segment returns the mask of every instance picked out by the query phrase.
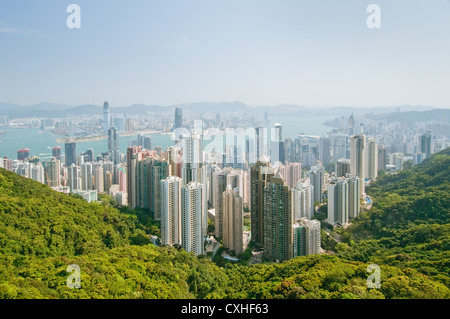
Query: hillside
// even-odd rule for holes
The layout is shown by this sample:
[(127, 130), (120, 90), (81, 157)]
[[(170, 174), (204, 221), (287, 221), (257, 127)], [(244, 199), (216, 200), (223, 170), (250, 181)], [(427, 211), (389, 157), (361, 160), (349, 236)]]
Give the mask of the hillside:
[[(0, 265), (0, 298), (109, 298), (138, 299), (142, 298), (161, 299), (175, 298), (182, 299), (191, 298), (258, 299), (274, 298), (293, 299), (344, 299), (425, 298), (450, 298), (450, 290), (445, 286), (412, 269), (401, 270), (391, 266), (381, 266), (381, 280), (382, 284), (380, 289), (368, 289), (366, 284), (367, 274), (367, 264), (359, 262), (348, 262), (334, 256), (321, 255), (302, 257), (280, 264), (266, 264), (247, 266), (229, 265), (222, 269), (203, 257), (198, 258), (188, 253), (171, 248), (159, 248), (149, 245), (113, 248), (99, 253), (73, 257), (55, 257), (39, 259), (33, 256), (26, 256), (16, 259), (10, 256), (5, 256)], [(66, 285), (67, 276), (66, 267), (72, 263), (79, 264), (81, 271), (81, 289), (69, 289)]]
[[(427, 274), (418, 268), (414, 269), (381, 261), (381, 289), (368, 289), (366, 284), (368, 259), (358, 258), (351, 259), (352, 244), (347, 244), (347, 249), (337, 253), (343, 256), (318, 255), (297, 258), (281, 264), (262, 264), (246, 266), (228, 264), (221, 268), (203, 256), (196, 257), (192, 254), (169, 247), (160, 248), (150, 244), (145, 232), (149, 228), (139, 223), (134, 215), (122, 213), (107, 202), (89, 204), (81, 199), (58, 193), (41, 184), (0, 169), (0, 298), (192, 298), (420, 298), (450, 298), (450, 292), (444, 278), (446, 274), (435, 268), (438, 274)], [(81, 271), (81, 289), (71, 289), (66, 286), (68, 274), (66, 270), (69, 264), (79, 264)], [(380, 179), (380, 192), (385, 187)], [(146, 220), (140, 215), (139, 220)], [(443, 220), (441, 216), (435, 220)]]
[(0, 254), (6, 254), (33, 255), (39, 257), (59, 256), (64, 255), (68, 256), (99, 252), (105, 249), (132, 244), (145, 234), (136, 221), (134, 216), (122, 214), (116, 209), (95, 203), (89, 204), (84, 200), (56, 192), (44, 185), (2, 169), (0, 169)]
[(450, 149), (447, 149), (427, 159), (421, 164), (394, 175), (383, 175), (366, 191), (374, 198), (374, 207), (369, 211), (358, 216), (350, 227), (341, 233), (345, 243), (337, 246), (336, 251), (340, 257), (350, 260), (356, 260), (364, 262), (375, 262), (381, 264), (394, 265), (401, 268), (411, 267), (449, 286), (450, 281)]

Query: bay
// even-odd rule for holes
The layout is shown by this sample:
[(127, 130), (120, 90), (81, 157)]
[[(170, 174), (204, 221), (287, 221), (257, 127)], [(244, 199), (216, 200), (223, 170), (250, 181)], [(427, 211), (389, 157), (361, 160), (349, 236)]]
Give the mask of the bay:
[[(52, 156), (52, 148), (56, 146), (61, 147), (61, 155), (64, 155), (64, 143), (57, 143), (58, 136), (53, 135), (48, 131), (35, 128), (1, 128), (0, 131), (7, 131), (4, 135), (0, 137), (0, 157), (6, 156), (11, 159), (16, 159), (18, 150), (23, 147), (30, 149), (30, 156), (37, 156), (42, 160), (49, 160)], [(77, 154), (87, 151), (90, 148), (94, 150), (94, 157), (108, 150), (108, 142), (106, 137), (103, 139), (76, 143), (76, 148)], [(153, 147), (159, 145), (163, 150), (173, 144), (170, 134), (152, 133), (145, 136), (151, 136)], [(119, 136), (119, 151), (125, 154), (130, 140), (136, 140), (137, 135), (127, 136)]]
[[(18, 150), (23, 147), (30, 149), (30, 156), (38, 156), (42, 160), (47, 160), (51, 159), (53, 147), (60, 146), (62, 155), (64, 155), (64, 143), (59, 143), (56, 141), (58, 137), (49, 131), (36, 128), (26, 128), (0, 127), (0, 157), (6, 156), (12, 159), (16, 159)], [(300, 133), (311, 135), (321, 136), (332, 130), (332, 128), (322, 123), (335, 117), (324, 116), (320, 117), (275, 117), (271, 118), (267, 126), (270, 129), (276, 123), (282, 124), (283, 138), (294, 138)], [(108, 150), (107, 137), (103, 138), (105, 139), (82, 142), (77, 142), (76, 150), (78, 154), (92, 148), (95, 156)], [(170, 134), (153, 133), (144, 135), (151, 136), (153, 148), (158, 145), (164, 150), (168, 147), (174, 144)], [(130, 141), (136, 139), (138, 132), (136, 135), (126, 136), (119, 136), (119, 152), (125, 153)]]

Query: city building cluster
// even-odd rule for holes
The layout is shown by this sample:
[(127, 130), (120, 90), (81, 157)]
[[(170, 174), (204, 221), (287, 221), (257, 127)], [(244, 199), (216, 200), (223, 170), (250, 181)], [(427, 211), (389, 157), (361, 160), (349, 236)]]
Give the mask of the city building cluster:
[[(108, 193), (119, 205), (145, 209), (155, 220), (161, 221), (160, 244), (180, 247), (197, 255), (205, 254), (209, 235), (209, 223), (214, 225), (213, 236), (231, 253), (239, 257), (250, 239), (257, 250), (261, 250), (266, 260), (283, 261), (304, 255), (321, 253), (321, 222), (336, 227), (345, 227), (372, 203), (364, 189), (377, 178), (379, 171), (395, 172), (402, 169), (408, 160), (413, 166), (446, 146), (445, 133), (434, 137), (428, 127), (415, 128), (414, 133), (398, 122), (379, 124), (369, 118), (363, 119), (358, 123), (353, 115), (340, 126), (325, 136), (315, 136), (300, 134), (294, 138), (283, 138), (282, 124), (276, 123), (271, 129), (261, 126), (232, 133), (232, 138), (224, 137), (215, 147), (205, 146), (205, 129), (187, 125), (181, 106), (176, 108), (174, 119), (170, 125), (175, 137), (173, 145), (164, 150), (159, 146), (153, 146), (151, 137), (139, 134), (129, 145), (125, 155), (119, 151), (119, 135), (128, 123), (111, 117), (108, 102), (104, 102), (101, 130), (107, 135), (107, 151), (95, 155), (93, 149), (77, 151), (77, 142), (69, 138), (64, 142), (64, 155), (60, 147), (53, 147), (51, 160), (41, 162), (38, 156), (30, 156), (30, 149), (19, 148), (16, 159), (3, 158), (0, 162), (1, 167), (44, 184), (60, 192), (78, 194), (89, 202), (98, 200), (98, 194)], [(322, 205), (327, 205), (327, 217), (320, 222), (315, 217)], [(223, 118), (218, 113), (213, 122), (221, 132), (225, 131)], [(245, 236), (244, 219), (245, 211), (250, 217), (250, 236)]]

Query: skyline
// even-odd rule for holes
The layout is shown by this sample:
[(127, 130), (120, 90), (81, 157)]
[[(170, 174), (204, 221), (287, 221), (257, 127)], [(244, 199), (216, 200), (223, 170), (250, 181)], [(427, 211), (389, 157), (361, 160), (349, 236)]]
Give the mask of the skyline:
[[(292, 104), (310, 107), (366, 107), (408, 105), (428, 105), (438, 108), (450, 108), (445, 89), (450, 82), (450, 43), (445, 39), (450, 29), (450, 1), (442, 0), (425, 3), (418, 1), (349, 1), (338, 3), (329, 0), (311, 3), (304, 1), (257, 1), (213, 3), (207, 1), (171, 2), (138, 1), (128, 4), (117, 1), (62, 1), (57, 4), (51, 1), (32, 2), (23, 0), (0, 5), (0, 40), (3, 48), (0, 61), (1, 102), (24, 105), (48, 102), (71, 105), (96, 104), (108, 99), (117, 107), (137, 104), (156, 105), (173, 105), (202, 102), (241, 101), (249, 106), (270, 106)], [(366, 27), (367, 8), (372, 2), (381, 6), (381, 29), (370, 29)], [(66, 8), (73, 2), (81, 7), (81, 29), (68, 29)]]
[[(376, 111), (380, 113), (387, 113), (400, 110), (403, 112), (416, 111), (420, 112), (425, 111), (445, 109), (450, 109), (450, 102), (448, 106), (437, 107), (433, 105), (424, 105), (420, 104), (412, 105), (404, 104), (400, 105), (372, 106), (367, 106), (363, 107), (346, 105), (318, 106), (313, 106), (294, 104), (286, 104), (282, 103), (274, 105), (250, 105), (242, 101), (198, 101), (200, 102), (187, 103), (165, 104), (167, 105), (157, 104), (132, 103), (121, 105), (110, 105), (110, 110), (119, 112), (127, 108), (140, 107), (144, 108), (149, 107), (155, 107), (160, 109), (160, 111), (166, 110), (171, 111), (179, 107), (189, 109), (193, 107), (204, 107), (208, 105), (212, 107), (217, 107), (229, 105), (232, 109), (220, 113), (232, 112), (237, 105), (241, 106), (247, 109), (255, 111), (259, 109), (266, 110), (274, 110), (279, 107), (295, 109), (299, 110), (302, 109), (310, 111), (331, 110), (345, 110), (345, 112), (359, 112)], [(0, 101), (0, 108), (6, 111), (8, 107), (19, 107), (15, 111), (35, 108), (35, 110), (42, 110), (46, 111), (51, 110), (65, 111), (77, 108), (89, 106), (101, 110), (105, 101), (111, 104), (109, 99), (81, 104), (56, 103), (49, 101), (42, 101), (30, 104), (22, 104)]]

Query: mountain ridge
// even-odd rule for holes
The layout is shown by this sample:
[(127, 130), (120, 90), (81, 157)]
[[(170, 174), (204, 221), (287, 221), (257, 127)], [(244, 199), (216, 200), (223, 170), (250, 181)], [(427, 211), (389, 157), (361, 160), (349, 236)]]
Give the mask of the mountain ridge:
[[(109, 111), (113, 114), (133, 114), (162, 113), (173, 112), (177, 106), (181, 106), (185, 112), (200, 113), (207, 113), (209, 112), (222, 113), (245, 112), (251, 114), (255, 112), (278, 116), (323, 116), (324, 113), (330, 116), (347, 116), (352, 113), (357, 114), (375, 114), (379, 117), (383, 117), (383, 113), (388, 113), (384, 116), (400, 116), (394, 114), (403, 114), (404, 111), (399, 112), (400, 109), (404, 109), (408, 112), (427, 112), (433, 110), (439, 110), (443, 112), (450, 111), (450, 109), (444, 109), (434, 108), (430, 106), (409, 106), (405, 105), (401, 106), (379, 107), (362, 108), (342, 106), (332, 107), (309, 107), (298, 105), (286, 104), (282, 104), (275, 106), (249, 106), (239, 100), (232, 102), (208, 102), (188, 103), (164, 106), (158, 105), (134, 104), (127, 106), (114, 106), (111, 102)], [(102, 115), (102, 105), (88, 104), (75, 106), (55, 103), (41, 103), (28, 106), (24, 106), (7, 103), (0, 103), (0, 116), (17, 117), (27, 117), (31, 116), (47, 118), (63, 117), (74, 114), (95, 115)], [(432, 118), (439, 118), (438, 114)]]

